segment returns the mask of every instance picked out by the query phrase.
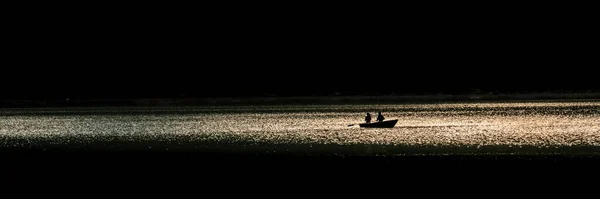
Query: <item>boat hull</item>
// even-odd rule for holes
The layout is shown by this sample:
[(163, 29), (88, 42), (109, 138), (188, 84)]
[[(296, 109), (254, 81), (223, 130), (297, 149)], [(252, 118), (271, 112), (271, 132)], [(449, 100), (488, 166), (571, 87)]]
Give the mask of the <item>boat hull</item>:
[(394, 120), (389, 120), (380, 122), (366, 123), (360, 123), (359, 125), (360, 127), (369, 128), (393, 128), (396, 124), (398, 120), (396, 119)]

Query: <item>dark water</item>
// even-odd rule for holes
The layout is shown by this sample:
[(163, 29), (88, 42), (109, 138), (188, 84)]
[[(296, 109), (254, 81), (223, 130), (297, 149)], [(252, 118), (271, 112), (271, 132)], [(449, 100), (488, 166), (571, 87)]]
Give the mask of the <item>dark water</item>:
[[(261, 190), (265, 187), (299, 187), (308, 185), (328, 188), (334, 184), (350, 184), (355, 186), (386, 185), (405, 188), (410, 185), (443, 186), (491, 185), (505, 179), (513, 186), (525, 179), (543, 179), (539, 181), (556, 183), (558, 177), (579, 177), (592, 178), (600, 163), (600, 102), (513, 102), (509, 103), (454, 103), (432, 104), (357, 105), (247, 106), (219, 106), (172, 108), (81, 108), (43, 109), (0, 109), (0, 179), (11, 181), (42, 182), (43, 186), (64, 184), (47, 182), (58, 179), (68, 179), (71, 184), (88, 186), (107, 180), (111, 186), (129, 187), (134, 184), (163, 186), (179, 182), (178, 186), (189, 186), (190, 182), (231, 187), (259, 186)], [(364, 129), (352, 124), (361, 122), (366, 112), (376, 113), (381, 110), (386, 118), (400, 120), (393, 129)]]

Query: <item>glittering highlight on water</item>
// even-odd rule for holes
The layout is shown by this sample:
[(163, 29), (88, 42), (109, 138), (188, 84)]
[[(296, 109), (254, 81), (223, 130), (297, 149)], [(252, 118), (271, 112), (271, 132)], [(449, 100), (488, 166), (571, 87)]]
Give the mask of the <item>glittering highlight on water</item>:
[[(6, 109), (0, 110), (0, 146), (4, 148), (27, 147), (71, 146), (84, 147), (92, 144), (96, 145), (105, 143), (106, 147), (134, 146), (139, 147), (169, 147), (187, 145), (200, 146), (204, 143), (235, 144), (243, 148), (255, 145), (323, 145), (336, 146), (373, 145), (391, 148), (398, 154), (408, 147), (434, 148), (439, 147), (464, 147), (476, 152), (479, 148), (492, 147), (508, 149), (514, 152), (521, 148), (534, 148), (538, 150), (561, 147), (588, 147), (592, 152), (600, 148), (600, 102), (584, 102), (454, 103), (430, 104), (358, 105), (225, 106), (155, 108), (72, 108)], [(395, 127), (387, 129), (367, 129), (348, 125), (360, 123), (367, 112), (374, 113), (381, 110), (387, 119), (400, 119)]]

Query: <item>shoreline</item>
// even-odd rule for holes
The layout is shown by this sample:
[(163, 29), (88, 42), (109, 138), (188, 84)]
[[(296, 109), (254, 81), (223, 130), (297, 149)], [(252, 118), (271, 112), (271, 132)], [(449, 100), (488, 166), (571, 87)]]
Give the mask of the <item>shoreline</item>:
[(335, 95), (329, 96), (314, 96), (280, 97), (273, 96), (267, 97), (222, 97), (200, 98), (187, 97), (167, 98), (128, 98), (120, 99), (112, 98), (90, 99), (75, 99), (45, 100), (4, 100), (0, 101), (0, 108), (54, 107), (83, 107), (106, 106), (131, 106), (135, 107), (160, 106), (199, 106), (222, 105), (278, 105), (319, 104), (380, 104), (413, 103), (477, 102), (518, 101), (568, 100), (569, 101), (576, 100), (587, 101), (600, 100), (600, 93), (530, 93), (528, 94), (471, 94), (449, 95), (397, 95), (375, 96), (339, 96)]

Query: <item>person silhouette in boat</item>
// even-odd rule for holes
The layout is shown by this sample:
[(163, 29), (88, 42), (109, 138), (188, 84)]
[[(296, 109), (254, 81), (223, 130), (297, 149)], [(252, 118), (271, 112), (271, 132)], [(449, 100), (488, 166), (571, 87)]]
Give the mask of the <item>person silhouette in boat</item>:
[(365, 118), (365, 122), (368, 123), (372, 122), (371, 121), (371, 117), (370, 113), (367, 113)]
[(381, 113), (382, 112), (378, 112), (378, 115), (376, 119), (377, 122), (381, 122), (384, 121), (385, 118), (384, 117)]

